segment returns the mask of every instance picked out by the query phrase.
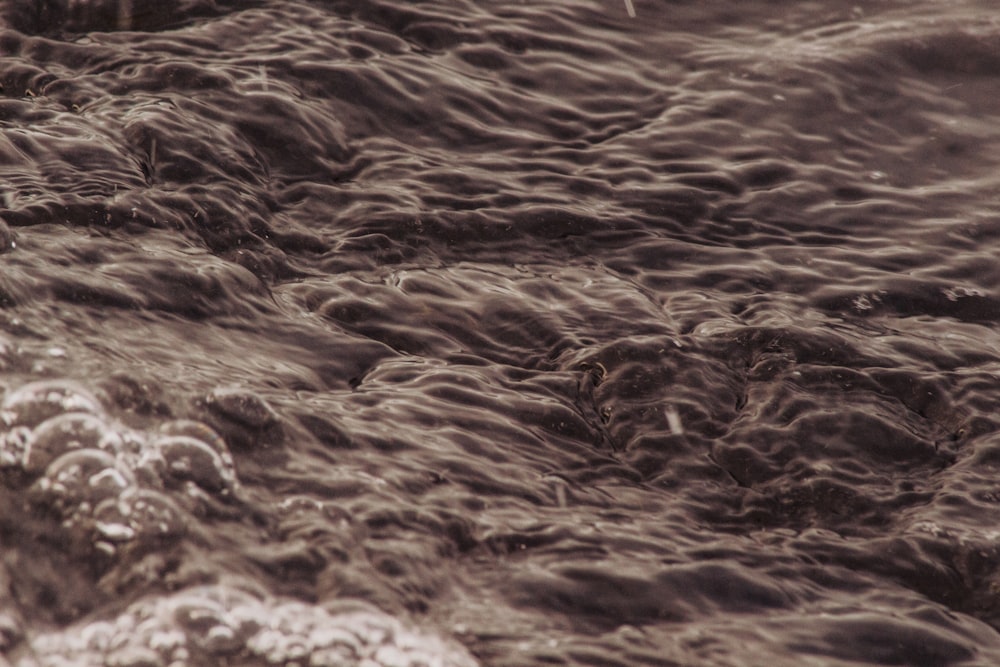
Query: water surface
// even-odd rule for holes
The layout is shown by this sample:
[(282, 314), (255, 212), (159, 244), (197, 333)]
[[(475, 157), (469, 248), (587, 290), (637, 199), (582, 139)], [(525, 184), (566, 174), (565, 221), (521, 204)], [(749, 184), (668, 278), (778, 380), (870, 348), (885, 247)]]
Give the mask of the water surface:
[(4, 392), (0, 446), (0, 664), (504, 666), (987, 665), (1000, 663), (1000, 420), (995, 416), (1000, 368), (1000, 279), (994, 243), (1000, 238), (1000, 21), (985, 0), (820, 2), (636, 0), (589, 2), (334, 0), (0, 0), (0, 383)]

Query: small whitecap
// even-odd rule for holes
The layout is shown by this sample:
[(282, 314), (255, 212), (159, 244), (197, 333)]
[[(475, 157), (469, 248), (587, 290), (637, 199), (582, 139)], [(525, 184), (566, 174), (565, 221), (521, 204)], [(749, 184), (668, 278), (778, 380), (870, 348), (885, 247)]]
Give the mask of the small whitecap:
[(873, 309), (874, 306), (868, 296), (863, 294), (858, 296), (852, 301), (852, 305), (855, 310), (860, 313), (867, 312)]
[(961, 286), (956, 286), (955, 287), (941, 289), (942, 293), (949, 301), (956, 302), (960, 299), (970, 297), (981, 297), (985, 295), (980, 289)]

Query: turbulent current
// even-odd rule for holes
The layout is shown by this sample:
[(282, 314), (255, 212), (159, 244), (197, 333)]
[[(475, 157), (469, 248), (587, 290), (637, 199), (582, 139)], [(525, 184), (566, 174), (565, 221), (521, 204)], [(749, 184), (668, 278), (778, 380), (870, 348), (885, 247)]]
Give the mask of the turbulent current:
[(571, 0), (0, 0), (0, 666), (510, 667), (1000, 665), (1000, 23), (995, 0)]

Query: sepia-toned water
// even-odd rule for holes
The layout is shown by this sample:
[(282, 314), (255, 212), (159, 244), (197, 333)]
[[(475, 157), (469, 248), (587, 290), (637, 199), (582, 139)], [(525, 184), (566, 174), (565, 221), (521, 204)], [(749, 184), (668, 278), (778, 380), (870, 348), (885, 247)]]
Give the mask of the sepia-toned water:
[(0, 666), (501, 667), (1000, 665), (1000, 17), (992, 0), (632, 0), (0, 0)]

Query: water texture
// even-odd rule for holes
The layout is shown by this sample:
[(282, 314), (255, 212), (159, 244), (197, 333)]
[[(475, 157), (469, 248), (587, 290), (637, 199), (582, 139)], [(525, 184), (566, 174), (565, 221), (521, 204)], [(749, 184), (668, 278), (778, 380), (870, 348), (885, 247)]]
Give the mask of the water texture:
[(1000, 330), (1000, 20), (987, 0), (496, 2), (492, 0), (0, 0), (0, 666), (131, 665), (363, 666), (367, 667), (1000, 665)]

